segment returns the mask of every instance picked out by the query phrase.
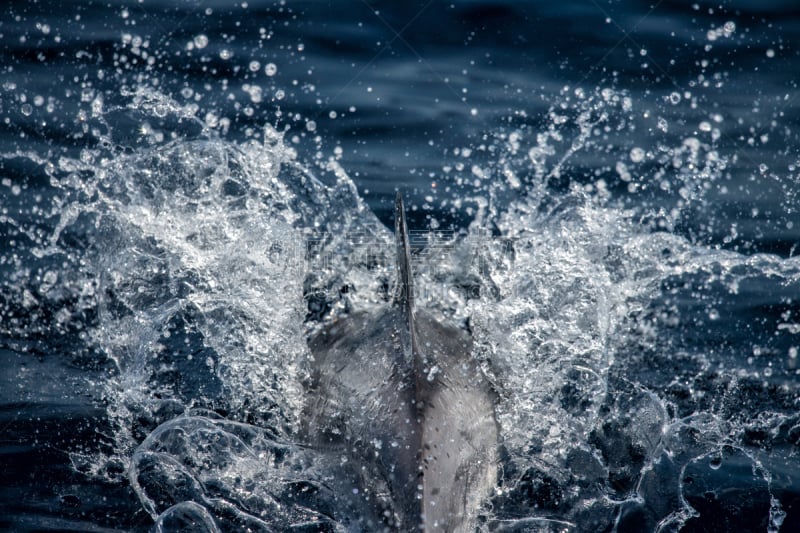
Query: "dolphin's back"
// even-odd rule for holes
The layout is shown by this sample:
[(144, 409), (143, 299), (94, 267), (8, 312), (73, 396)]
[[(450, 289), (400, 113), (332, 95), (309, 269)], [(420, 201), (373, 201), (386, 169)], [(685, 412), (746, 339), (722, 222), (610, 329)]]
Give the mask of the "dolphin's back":
[(496, 484), (496, 467), (497, 429), (494, 413), (494, 395), (471, 356), (472, 340), (466, 332), (437, 322), (423, 314), (417, 318), (418, 343), (423, 354), (421, 359), (430, 361), (421, 369), (427, 382), (422, 395), (424, 406), (422, 446), (424, 521), (426, 531), (474, 531), (476, 514)]
[(336, 470), (341, 473), (334, 482), (334, 492), (351, 508), (347, 514), (359, 515), (360, 529), (379, 531), (383, 525), (410, 531), (420, 523), (422, 495), (418, 489), (420, 473), (418, 457), (422, 436), (416, 408), (412, 377), (402, 361), (402, 347), (397, 326), (401, 316), (397, 308), (390, 308), (378, 316), (362, 314), (349, 317), (336, 323), (313, 339), (310, 344), (316, 366), (306, 422), (308, 439), (312, 445), (327, 451), (343, 468)]
[(359, 523), (352, 525), (365, 530), (376, 530), (386, 526), (402, 530), (449, 531), (474, 531), (476, 514), (495, 483), (497, 432), (493, 409), (493, 394), (471, 356), (472, 340), (466, 331), (437, 322), (429, 314), (415, 309), (409, 248), (402, 201), (398, 194), (396, 233), (398, 245), (398, 286), (393, 304), (378, 314), (356, 314), (335, 323), (309, 341), (316, 362), (304, 429), (307, 441), (342, 462), (341, 475), (333, 487), (349, 512), (360, 515)]

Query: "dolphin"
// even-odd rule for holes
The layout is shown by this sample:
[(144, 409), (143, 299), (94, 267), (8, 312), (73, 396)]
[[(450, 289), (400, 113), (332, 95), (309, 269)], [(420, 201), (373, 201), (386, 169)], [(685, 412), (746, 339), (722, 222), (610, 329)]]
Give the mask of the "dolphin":
[(472, 338), (465, 330), (439, 322), (415, 305), (409, 242), (402, 197), (398, 192), (395, 208), (395, 225), (398, 279), (392, 303), (376, 313), (356, 313), (332, 323), (308, 340), (314, 358), (302, 430), (307, 445), (326, 454), (335, 473), (326, 479), (334, 495), (333, 518), (351, 531), (405, 531), (450, 532), (474, 531), (479, 525), (481, 509), (497, 483), (498, 433), (494, 412), (495, 396), (471, 354)]

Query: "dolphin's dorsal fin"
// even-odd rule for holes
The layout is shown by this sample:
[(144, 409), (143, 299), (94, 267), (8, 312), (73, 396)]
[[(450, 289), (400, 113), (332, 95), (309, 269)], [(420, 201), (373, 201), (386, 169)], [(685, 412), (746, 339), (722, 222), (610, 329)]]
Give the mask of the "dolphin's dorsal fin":
[(404, 351), (409, 355), (413, 353), (415, 345), (414, 310), (414, 298), (413, 275), (411, 267), (411, 259), (408, 232), (402, 195), (398, 192), (396, 197), (395, 214), (395, 229), (397, 260), (397, 286), (393, 304), (399, 307), (403, 315), (408, 336), (404, 341)]

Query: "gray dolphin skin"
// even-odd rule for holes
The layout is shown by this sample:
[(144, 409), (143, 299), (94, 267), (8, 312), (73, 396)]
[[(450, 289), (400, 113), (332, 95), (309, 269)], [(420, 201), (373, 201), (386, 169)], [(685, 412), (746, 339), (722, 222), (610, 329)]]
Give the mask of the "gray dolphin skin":
[(336, 466), (336, 476), (328, 480), (336, 498), (334, 516), (351, 531), (373, 531), (390, 530), (440, 532), (476, 531), (481, 510), (497, 481), (497, 428), (494, 412), (494, 394), (471, 355), (472, 339), (466, 331), (435, 321), (429, 314), (415, 308), (409, 245), (402, 196), (396, 195), (397, 289), (392, 304), (378, 313), (350, 315), (327, 328), (308, 341), (315, 359), (303, 431), (309, 445), (325, 453)]

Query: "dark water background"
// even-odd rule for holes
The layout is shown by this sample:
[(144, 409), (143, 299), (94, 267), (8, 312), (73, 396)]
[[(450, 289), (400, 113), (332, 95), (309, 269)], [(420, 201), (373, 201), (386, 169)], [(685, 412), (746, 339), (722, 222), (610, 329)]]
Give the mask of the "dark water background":
[[(290, 441), (304, 357), (304, 328), (352, 306), (377, 304), (368, 290), (387, 276), (369, 271), (354, 274), (336, 261), (305, 277), (260, 260), (314, 229), (335, 236), (325, 245), (341, 252), (351, 229), (384, 243), (388, 236), (371, 216), (390, 226), (395, 191), (405, 193), (412, 227), (451, 231), (454, 252), (440, 261), (452, 275), (441, 283), (478, 287), (479, 296), (430, 304), (448, 317), (469, 326), (505, 403), (497, 413), (506, 423), (504, 472), (484, 523), (488, 530), (800, 531), (800, 368), (800, 264), (795, 257), (800, 242), (798, 124), (800, 9), (790, 0), (710, 2), (635, 1), (161, 2), (6, 2), (0, 19), (0, 529), (53, 531), (148, 530), (165, 508), (147, 508), (150, 488), (132, 489), (136, 449), (160, 424), (180, 415), (246, 424), (257, 432), (249, 447)], [(241, 496), (220, 473), (213, 492), (238, 512), (206, 506), (222, 528), (335, 528), (325, 511), (283, 515), (264, 501), (291, 507), (291, 498), (269, 490)], [(477, 234), (492, 237), (477, 253), (484, 268), (461, 268), (463, 249)], [(163, 481), (162, 502), (202, 501)], [(238, 464), (230, 448), (217, 453), (219, 463)]]

